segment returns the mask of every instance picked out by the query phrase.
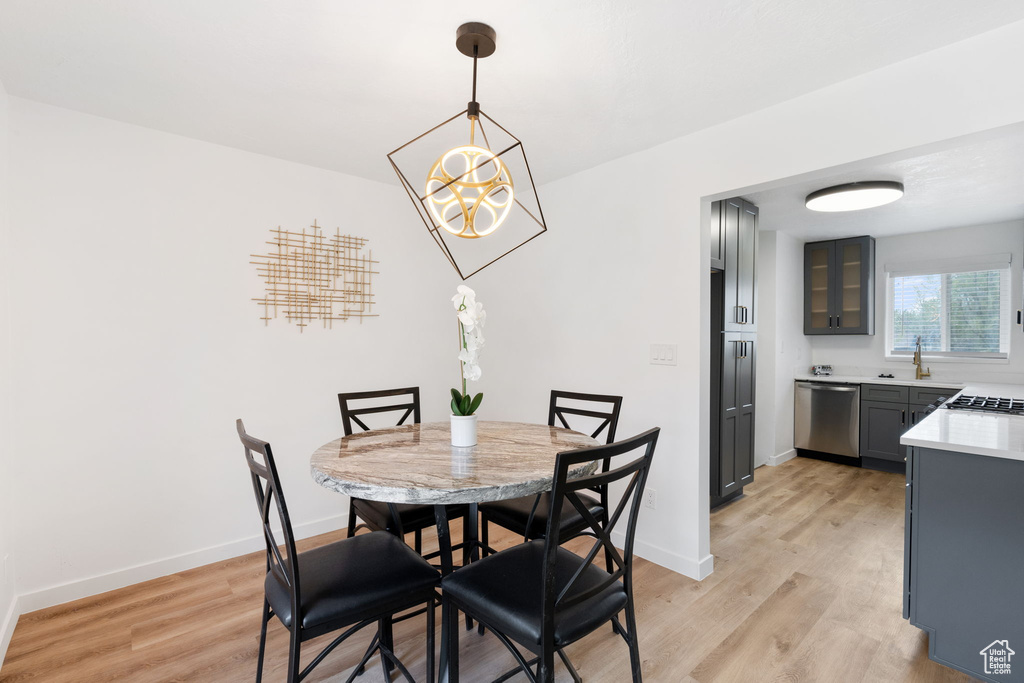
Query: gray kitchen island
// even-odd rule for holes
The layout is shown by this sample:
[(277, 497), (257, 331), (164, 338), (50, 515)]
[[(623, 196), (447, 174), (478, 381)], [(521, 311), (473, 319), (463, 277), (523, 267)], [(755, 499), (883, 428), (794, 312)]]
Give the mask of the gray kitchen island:
[[(901, 442), (908, 447), (904, 573), (904, 617), (929, 634), (929, 658), (986, 681), (1024, 681), (1024, 415), (1000, 414), (939, 408), (904, 435)], [(961, 395), (1024, 397), (1024, 387), (1007, 385), (968, 386)]]

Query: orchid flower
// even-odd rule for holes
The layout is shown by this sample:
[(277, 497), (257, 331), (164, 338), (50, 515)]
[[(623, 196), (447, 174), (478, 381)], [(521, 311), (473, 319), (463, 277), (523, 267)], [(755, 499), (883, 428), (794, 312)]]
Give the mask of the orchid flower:
[(460, 344), (459, 358), (462, 381), (462, 392), (455, 388), (451, 390), (452, 397), (451, 406), (453, 415), (467, 416), (474, 414), (482, 401), (483, 394), (479, 393), (471, 398), (467, 390), (467, 381), (478, 381), (482, 374), (479, 364), (479, 354), (484, 344), (484, 337), (482, 331), (486, 318), (483, 305), (476, 300), (476, 294), (474, 290), (464, 285), (460, 285), (451, 300), (458, 317)]

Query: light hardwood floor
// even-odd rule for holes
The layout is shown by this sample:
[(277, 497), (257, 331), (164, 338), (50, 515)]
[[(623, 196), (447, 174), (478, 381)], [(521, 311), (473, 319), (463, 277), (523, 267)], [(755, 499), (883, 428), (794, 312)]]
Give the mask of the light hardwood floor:
[[(904, 480), (899, 476), (799, 458), (774, 468), (761, 467), (744, 497), (711, 513), (711, 537), (716, 571), (699, 583), (637, 558), (634, 577), (645, 680), (690, 683), (777, 681), (898, 682), (969, 681), (968, 677), (927, 660), (927, 636), (901, 619)], [(264, 560), (256, 553), (21, 616), (0, 674), (0, 683), (20, 681), (87, 682), (252, 681), (255, 673)], [(609, 629), (601, 629), (567, 649), (585, 681), (629, 681), (627, 648)], [(493, 637), (461, 632), (462, 681), (489, 681), (512, 666), (512, 658)], [(344, 681), (372, 635), (367, 631), (333, 653), (307, 681)], [(424, 670), (422, 616), (396, 626), (396, 651), (420, 681)], [(271, 624), (265, 681), (282, 681), (288, 642), (284, 628)], [(384, 681), (378, 664), (357, 680)], [(330, 533), (302, 544), (306, 548), (341, 537)], [(304, 663), (318, 650), (319, 640), (306, 645)], [(571, 680), (562, 668), (558, 680)], [(504, 535), (498, 545), (515, 542)]]

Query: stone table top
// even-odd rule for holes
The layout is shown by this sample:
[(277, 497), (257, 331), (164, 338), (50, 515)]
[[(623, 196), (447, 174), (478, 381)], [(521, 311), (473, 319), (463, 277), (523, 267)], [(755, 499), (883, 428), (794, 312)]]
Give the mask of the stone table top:
[[(354, 497), (392, 503), (445, 504), (495, 501), (536, 494), (551, 489), (556, 453), (600, 444), (592, 437), (563, 428), (523, 423), (480, 421), (478, 425), (478, 445), (466, 448), (452, 447), (449, 422), (414, 424), (355, 434), (332, 441), (320, 447), (310, 459), (313, 479), (326, 488)], [(599, 464), (595, 460), (570, 471), (570, 478), (593, 473)]]

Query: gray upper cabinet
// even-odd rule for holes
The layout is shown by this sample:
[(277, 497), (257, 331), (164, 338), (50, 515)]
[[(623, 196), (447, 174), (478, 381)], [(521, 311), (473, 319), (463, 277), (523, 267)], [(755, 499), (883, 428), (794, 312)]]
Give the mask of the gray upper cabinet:
[(804, 281), (805, 285), (804, 318), (804, 333), (808, 335), (829, 334), (874, 334), (874, 279), (875, 241), (870, 235), (853, 238), (805, 243)]
[[(736, 197), (716, 203), (722, 241), (722, 261), (725, 275), (724, 288), (724, 332), (756, 332), (756, 317), (755, 308), (757, 229), (758, 208), (752, 204)], [(713, 215), (716, 210), (713, 206)]]

